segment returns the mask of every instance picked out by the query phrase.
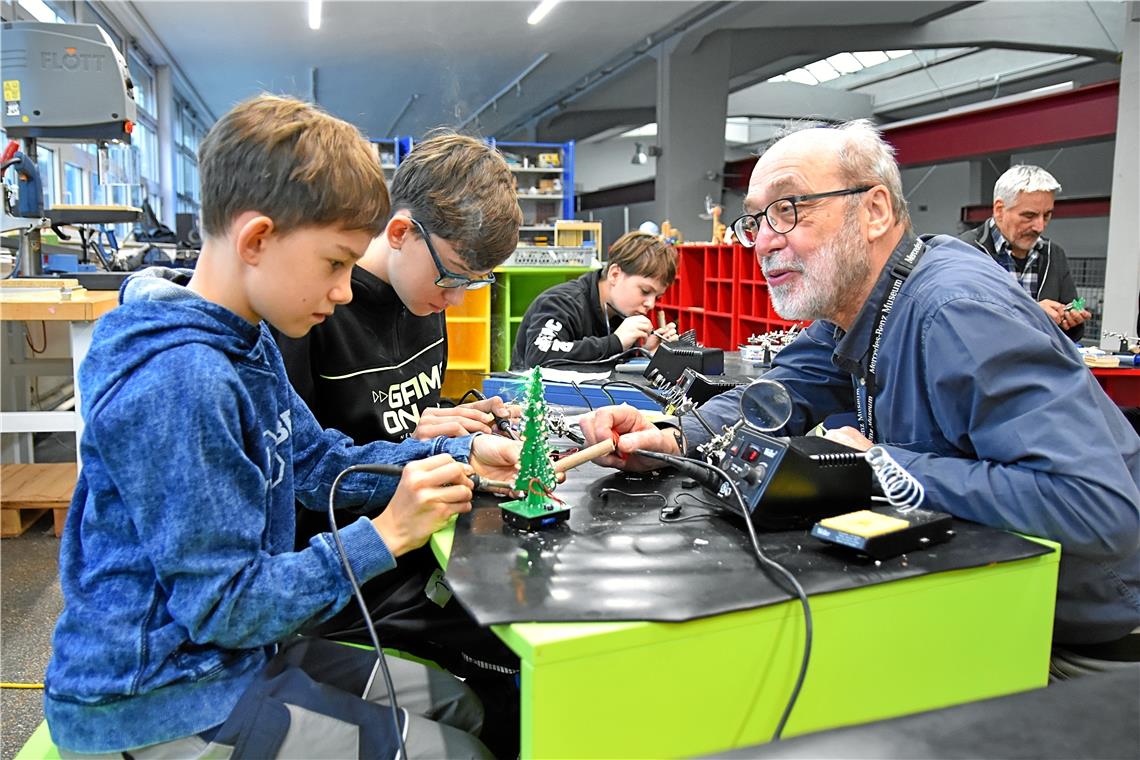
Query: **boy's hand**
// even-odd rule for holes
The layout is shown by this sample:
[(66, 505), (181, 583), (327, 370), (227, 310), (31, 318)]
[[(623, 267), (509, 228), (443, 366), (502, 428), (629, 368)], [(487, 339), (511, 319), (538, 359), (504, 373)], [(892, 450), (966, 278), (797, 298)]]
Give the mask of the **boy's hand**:
[(669, 342), (677, 339), (678, 335), (675, 323), (670, 322), (664, 327), (654, 331), (650, 335), (646, 340), (644, 346), (649, 352), (654, 352), (662, 342)]
[(628, 349), (638, 341), (647, 337), (653, 332), (652, 324), (646, 316), (637, 315), (626, 318), (613, 333), (618, 337), (623, 349)]
[(425, 544), (433, 532), (445, 526), (453, 515), (471, 510), (473, 482), (468, 478), (472, 468), (454, 460), (448, 453), (410, 462), (406, 465), (395, 493), (383, 512), (371, 521), (395, 558)]
[(500, 397), (494, 396), (480, 401), (449, 408), (432, 407), (424, 410), (411, 437), (421, 440), (427, 440), (439, 436), (457, 437), (474, 433), (504, 434), (496, 425), (496, 418), (514, 419), (522, 415), (519, 407), (505, 404)]
[(629, 405), (624, 404), (620, 406), (610, 406), (601, 408), (580, 418), (579, 424), (588, 446), (612, 438), (615, 433), (619, 436), (617, 452), (594, 460), (596, 464), (632, 471), (642, 471), (656, 469), (664, 466), (659, 462), (630, 455), (636, 448), (675, 454), (682, 454), (672, 431), (659, 429), (648, 422), (640, 412)]
[(513, 482), (517, 475), (520, 454), (522, 447), (521, 442), (495, 436), (477, 436), (472, 442), (469, 460), (472, 467), (480, 476), (493, 480)]

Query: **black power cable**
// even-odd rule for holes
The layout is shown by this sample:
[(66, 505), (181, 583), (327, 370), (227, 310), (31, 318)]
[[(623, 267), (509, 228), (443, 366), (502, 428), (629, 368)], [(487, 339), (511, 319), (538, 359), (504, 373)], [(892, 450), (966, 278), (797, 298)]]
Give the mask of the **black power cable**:
[(707, 482), (707, 473), (701, 470), (711, 471), (724, 480), (730, 487), (742, 513), (755, 554), (762, 565), (774, 571), (778, 576), (786, 580), (801, 603), (805, 622), (805, 643), (799, 674), (772, 738), (773, 742), (779, 740), (798, 697), (805, 679), (810, 657), (813, 631), (810, 607), (806, 593), (795, 577), (783, 566), (767, 557), (763, 552), (743, 498), (731, 477), (719, 467), (702, 461), (654, 451), (638, 449), (633, 453), (641, 456), (666, 462), (673, 465), (681, 472), (702, 481)]
[[(330, 490), (328, 509), (330, 527), (339, 556), (360, 608), (376, 653), (378, 664), (382, 672), (390, 702), (391, 713), (400, 749), (400, 758), (408, 758), (402, 730), (399, 719), (400, 709), (397, 703), (397, 696), (388, 666), (369, 610), (341, 539), (335, 517), (335, 494), (341, 480), (345, 476), (354, 472), (367, 472), (400, 478), (403, 470), (401, 465), (381, 464), (359, 464), (351, 466), (340, 472), (334, 480)], [(366, 700), (372, 683), (371, 676), (362, 695)]]

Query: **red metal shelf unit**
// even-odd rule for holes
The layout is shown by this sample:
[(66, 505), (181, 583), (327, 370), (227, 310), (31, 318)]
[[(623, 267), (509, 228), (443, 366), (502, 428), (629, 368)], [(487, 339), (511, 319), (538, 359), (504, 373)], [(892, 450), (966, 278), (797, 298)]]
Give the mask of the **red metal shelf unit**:
[(781, 319), (771, 308), (766, 284), (752, 251), (737, 245), (684, 244), (677, 247), (679, 257), (677, 279), (659, 300), (657, 306), (669, 320), (677, 323), (678, 332), (694, 329), (699, 341), (705, 346), (734, 350), (752, 335), (788, 327), (794, 323)]

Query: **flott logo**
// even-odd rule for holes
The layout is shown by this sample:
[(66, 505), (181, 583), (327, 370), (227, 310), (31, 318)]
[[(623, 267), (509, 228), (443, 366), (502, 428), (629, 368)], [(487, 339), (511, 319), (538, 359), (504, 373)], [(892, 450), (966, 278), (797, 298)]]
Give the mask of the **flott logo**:
[(64, 50), (62, 54), (54, 51), (41, 51), (41, 68), (49, 70), (56, 70), (74, 72), (102, 71), (105, 54), (79, 53), (77, 48), (71, 47)]

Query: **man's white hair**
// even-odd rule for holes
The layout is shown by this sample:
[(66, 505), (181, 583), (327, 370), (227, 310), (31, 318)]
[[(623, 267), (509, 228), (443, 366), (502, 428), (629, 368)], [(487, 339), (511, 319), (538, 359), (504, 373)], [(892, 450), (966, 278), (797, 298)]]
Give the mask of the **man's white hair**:
[(1006, 207), (1014, 205), (1021, 193), (1040, 192), (1057, 193), (1061, 188), (1059, 182), (1047, 171), (1040, 167), (1032, 165), (1015, 165), (1002, 174), (995, 183), (994, 190), (994, 200), (1001, 200)]
[[(907, 203), (903, 191), (900, 171), (896, 160), (894, 147), (885, 140), (881, 132), (868, 119), (858, 119), (838, 124), (832, 124), (816, 121), (796, 121), (786, 124), (772, 139), (771, 145), (791, 134), (809, 129), (830, 129), (842, 134), (843, 142), (838, 154), (839, 171), (850, 186), (865, 184), (882, 184), (887, 188), (896, 221), (909, 230), (911, 225)], [(858, 202), (852, 198), (851, 203)]]

